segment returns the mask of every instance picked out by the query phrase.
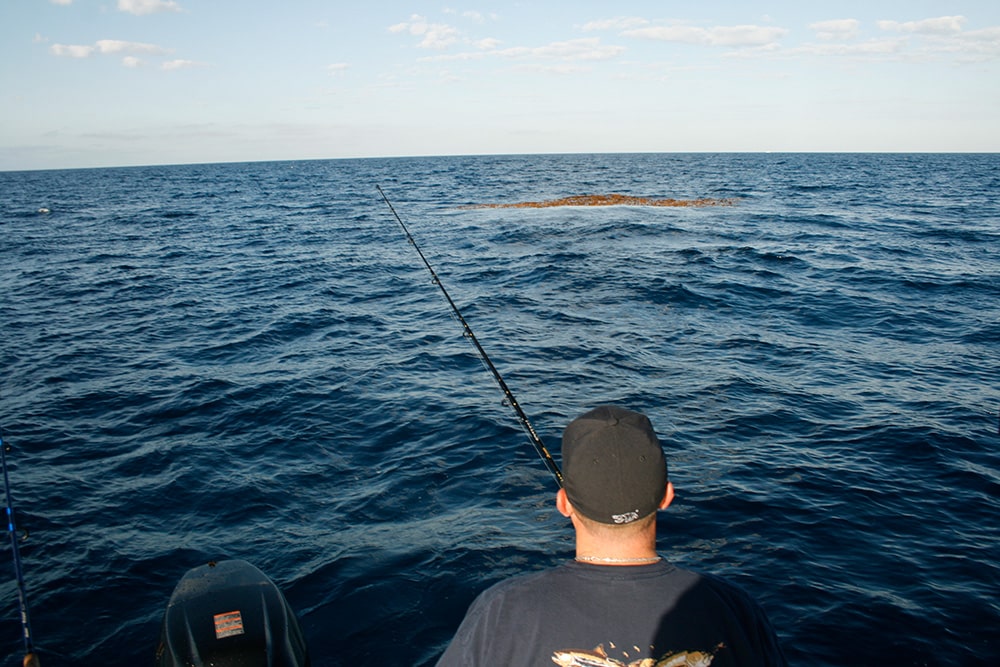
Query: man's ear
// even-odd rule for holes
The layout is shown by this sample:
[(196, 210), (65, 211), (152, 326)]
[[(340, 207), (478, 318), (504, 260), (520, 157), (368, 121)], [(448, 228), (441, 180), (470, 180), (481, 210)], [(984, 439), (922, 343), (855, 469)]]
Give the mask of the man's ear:
[(572, 506), (569, 501), (564, 488), (560, 488), (556, 496), (556, 506), (558, 511), (564, 516), (571, 517), (573, 510)]
[(663, 499), (659, 507), (660, 510), (664, 510), (670, 505), (673, 500), (675, 496), (675, 491), (673, 486), (671, 482), (668, 482), (666, 486), (665, 494)]

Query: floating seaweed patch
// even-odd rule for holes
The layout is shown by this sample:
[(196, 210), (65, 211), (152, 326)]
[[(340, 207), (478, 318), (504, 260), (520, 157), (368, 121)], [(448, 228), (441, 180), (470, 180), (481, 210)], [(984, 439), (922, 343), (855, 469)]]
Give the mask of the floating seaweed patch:
[(460, 207), (466, 209), (503, 208), (543, 208), (567, 206), (647, 206), (670, 207), (691, 207), (732, 206), (737, 203), (738, 198), (702, 198), (690, 200), (667, 198), (654, 198), (625, 195), (613, 193), (609, 194), (571, 196), (552, 200), (509, 203), (476, 204)]

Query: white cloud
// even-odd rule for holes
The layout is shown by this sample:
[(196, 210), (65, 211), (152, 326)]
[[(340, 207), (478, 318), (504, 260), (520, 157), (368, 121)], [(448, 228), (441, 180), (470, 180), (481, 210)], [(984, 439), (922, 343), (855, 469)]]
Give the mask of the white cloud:
[(813, 30), (817, 33), (817, 37), (822, 40), (844, 40), (853, 39), (858, 36), (860, 28), (860, 21), (853, 19), (840, 19), (817, 22), (809, 25), (809, 28)]
[(877, 22), (878, 27), (884, 31), (902, 33), (901, 39), (912, 40), (912, 48), (908, 49), (906, 54), (911, 60), (924, 61), (931, 59), (952, 58), (959, 63), (982, 62), (1000, 58), (1000, 25), (969, 31), (962, 30), (967, 18), (960, 16), (945, 16), (909, 22), (901, 22), (885, 20)]
[(180, 5), (172, 0), (118, 0), (118, 10), (136, 15), (147, 15), (155, 13), (168, 11), (177, 12), (181, 11)]
[(711, 41), (712, 45), (729, 46), (763, 46), (775, 42), (789, 32), (781, 27), (764, 27), (752, 25), (742, 25), (744, 26), (718, 27), (710, 29)]
[(493, 38), (487, 38), (474, 42), (473, 45), (480, 49), (485, 50), (494, 50), (498, 48), (502, 44), (501, 40)]
[(82, 59), (97, 55), (121, 55), (123, 65), (132, 68), (138, 67), (143, 62), (136, 56), (143, 55), (161, 56), (168, 54), (170, 50), (151, 44), (118, 40), (102, 39), (91, 45), (73, 45), (55, 44), (50, 47), (51, 54), (60, 57), (68, 57)]
[(410, 21), (396, 24), (389, 27), (389, 31), (395, 33), (405, 32), (424, 39), (417, 45), (421, 48), (436, 49), (443, 49), (459, 41), (459, 30), (447, 24), (429, 23), (426, 18), (418, 15), (412, 15)]
[(105, 39), (96, 41), (96, 49), (99, 53), (112, 55), (121, 53), (136, 54), (165, 55), (169, 50), (152, 44)]
[(180, 59), (176, 59), (164, 62), (161, 66), (162, 69), (168, 71), (183, 69), (202, 66), (202, 64), (196, 61)]
[[(487, 43), (482, 51), (460, 53), (424, 58), (424, 61), (472, 60), (481, 60), (488, 57), (522, 60), (574, 62), (579, 63), (613, 59), (626, 51), (625, 47), (601, 44), (600, 38), (595, 37), (556, 42), (536, 47), (519, 46), (502, 49), (490, 49)], [(564, 63), (560, 65), (538, 65), (533, 68), (561, 72), (580, 71), (580, 67), (572, 68)]]
[(967, 19), (963, 16), (946, 16), (902, 23), (896, 21), (884, 20), (877, 22), (878, 27), (883, 30), (904, 32), (929, 35), (949, 35), (961, 32), (962, 26)]
[(49, 48), (53, 54), (61, 57), (86, 58), (94, 54), (96, 50), (95, 46), (75, 45), (54, 44)]
[(588, 68), (578, 65), (568, 63), (552, 64), (542, 64), (537, 63), (533, 64), (523, 64), (515, 67), (516, 71), (534, 72), (549, 73), (561, 75), (585, 73), (589, 71)]
[(708, 31), (702, 28), (674, 25), (676, 26), (660, 26), (627, 30), (622, 33), (624, 36), (662, 41), (693, 43), (709, 43), (710, 38)]
[(349, 65), (346, 63), (333, 63), (326, 66), (327, 71), (332, 75), (336, 75), (340, 74), (344, 72), (348, 69)]
[(784, 56), (796, 56), (800, 55), (813, 56), (838, 56), (865, 59), (883, 59), (887, 56), (894, 56), (903, 53), (907, 42), (903, 38), (872, 40), (861, 42), (842, 43), (830, 42), (814, 44), (807, 44), (780, 52)]
[(624, 30), (635, 29), (649, 24), (648, 20), (638, 17), (617, 17), (615, 18), (598, 20), (588, 22), (582, 26), (582, 31), (607, 30)]
[(73, 0), (51, 0), (49, 1), (53, 4), (64, 6), (67, 6), (72, 4)]
[(950, 16), (903, 23), (895, 21), (879, 21), (878, 26), (882, 31), (896, 34), (861, 42), (837, 39), (839, 35), (854, 35), (851, 25), (845, 21), (822, 22), (810, 25), (824, 41), (781, 50), (778, 56), (840, 56), (869, 61), (886, 61), (920, 63), (949, 60), (959, 64), (989, 61), (1000, 58), (1000, 26), (968, 31), (961, 30), (966, 18), (959, 16)]
[[(477, 39), (470, 38), (457, 27), (444, 23), (432, 23), (425, 16), (413, 14), (409, 21), (401, 22), (388, 27), (389, 32), (400, 34), (409, 34), (421, 38), (418, 47), (426, 49), (439, 50), (444, 50), (456, 44), (471, 46), (481, 50), (494, 50), (502, 43), (499, 39), (488, 37)], [(460, 14), (462, 18), (481, 24), (498, 19), (496, 14), (484, 15), (478, 12), (471, 12), (467, 11)], [(445, 9), (444, 14), (459, 15), (459, 12), (453, 9)], [(442, 57), (440, 58), (426, 58), (422, 60), (430, 60), (437, 59), (444, 60), (450, 58)]]
[(964, 37), (971, 40), (979, 40), (996, 42), (1000, 42), (1000, 26), (996, 26), (994, 27), (971, 31), (964, 33)]
[(968, 59), (974, 61), (980, 61), (1000, 58), (1000, 26), (961, 33), (961, 41), (964, 55)]
[(498, 51), (499, 55), (510, 57), (525, 57), (579, 61), (605, 60), (619, 56), (625, 51), (624, 47), (601, 44), (599, 38), (582, 38), (568, 41), (555, 42), (539, 47), (517, 47)]
[(498, 17), (497, 13), (492, 13), (487, 16), (482, 13), (483, 12), (469, 10), (460, 12), (450, 8), (444, 8), (443, 13), (451, 15), (457, 15), (474, 22), (482, 24), (489, 20), (497, 21)]
[(722, 26), (707, 28), (679, 25), (668, 26), (654, 26), (623, 31), (622, 36), (662, 41), (677, 42), (712, 46), (741, 47), (765, 46), (775, 42), (789, 32), (785, 28), (750, 25)]

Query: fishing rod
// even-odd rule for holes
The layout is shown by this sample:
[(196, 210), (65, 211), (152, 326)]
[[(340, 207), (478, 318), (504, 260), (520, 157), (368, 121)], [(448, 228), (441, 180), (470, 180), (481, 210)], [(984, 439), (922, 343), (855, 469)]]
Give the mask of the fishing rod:
[(0, 433), (0, 462), (2, 462), (6, 500), (7, 523), (11, 542), (16, 580), (17, 584), (23, 637), (25, 649), (25, 654), (23, 662), (23, 667), (39, 667), (39, 661), (34, 649), (28, 611), (25, 587), (19, 549), (19, 538), (17, 534), (14, 516), (14, 512), (6, 459), (6, 453), (10, 446), (5, 444)]
[(464, 335), (472, 342), (484, 364), (492, 375), (505, 397), (504, 403), (508, 405), (514, 410), (521, 425), (532, 444), (559, 486), (563, 487), (563, 476), (558, 466), (540, 439), (527, 416), (463, 316), (433, 268), (381, 187), (376, 185), (377, 190), (402, 228), (409, 242), (416, 250), (432, 277), (433, 283), (438, 286), (464, 330)]

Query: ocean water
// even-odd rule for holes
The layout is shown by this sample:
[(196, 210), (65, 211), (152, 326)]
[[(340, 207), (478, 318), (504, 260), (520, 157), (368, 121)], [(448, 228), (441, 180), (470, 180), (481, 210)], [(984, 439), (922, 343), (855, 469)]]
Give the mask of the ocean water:
[[(658, 518), (661, 554), (683, 566), (724, 575), (763, 602), (793, 663), (801, 665), (997, 665), (1000, 654), (1000, 155), (645, 154), (451, 157), (291, 162), (0, 173), (0, 413), (17, 516), (31, 536), (20, 546), (35, 639), (45, 665), (151, 665), (165, 603), (183, 572), (212, 559), (246, 558), (276, 580), (299, 615), (315, 665), (431, 665), (440, 654), (475, 594), (500, 578), (556, 564), (572, 556), (572, 530), (554, 508), (555, 485), (377, 190), (384, 189), (555, 458), (562, 428), (572, 417), (599, 403), (617, 403), (647, 412), (666, 445), (678, 500)], [(608, 193), (683, 199), (737, 198), (736, 205), (698, 208), (594, 207), (471, 210), (465, 206)], [(0, 665), (16, 665), (22, 652), (13, 570), (0, 581)]]

